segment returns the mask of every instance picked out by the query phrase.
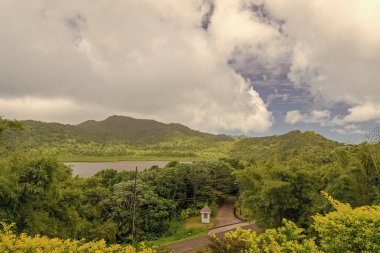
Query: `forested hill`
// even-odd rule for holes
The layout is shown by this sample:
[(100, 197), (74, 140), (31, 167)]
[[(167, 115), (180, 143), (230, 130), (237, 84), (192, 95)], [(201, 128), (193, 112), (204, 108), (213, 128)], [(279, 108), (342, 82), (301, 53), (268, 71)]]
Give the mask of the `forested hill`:
[(309, 159), (323, 159), (323, 154), (329, 152), (342, 144), (330, 140), (313, 132), (307, 132), (293, 131), (283, 135), (263, 137), (240, 137), (205, 133), (193, 130), (183, 125), (174, 123), (166, 124), (153, 120), (139, 119), (123, 116), (112, 116), (102, 121), (89, 120), (77, 125), (71, 125), (56, 123), (49, 123), (31, 120), (23, 121), (24, 130), (17, 132), (6, 132), (3, 137), (9, 148), (17, 147), (23, 150), (41, 150), (47, 153), (66, 157), (62, 160), (69, 160), (73, 157), (96, 156), (106, 157), (111, 156), (118, 156), (121, 160), (125, 159), (164, 158), (170, 159), (178, 157), (185, 159), (212, 159), (224, 157), (236, 158), (247, 163), (267, 162), (272, 160), (279, 161), (288, 161), (305, 155)]
[(183, 125), (176, 123), (165, 124), (154, 120), (140, 119), (136, 119), (131, 117), (121, 116), (112, 116), (102, 121), (89, 120), (75, 126), (80, 132), (92, 138), (100, 138), (104, 140), (119, 140), (127, 142), (140, 143), (153, 143), (177, 136), (197, 137), (201, 137), (219, 140), (232, 140), (232, 138), (224, 135), (214, 135), (193, 130)]
[(282, 135), (269, 136), (265, 137), (254, 137), (241, 139), (235, 143), (230, 151), (230, 156), (243, 161), (251, 163), (266, 163), (272, 161), (278, 161), (285, 162), (302, 157), (306, 159), (323, 159), (324, 155), (330, 152), (334, 149), (343, 145), (343, 144), (330, 140), (314, 132), (310, 131), (302, 132), (298, 130), (295, 130)]
[(79, 140), (110, 142), (116, 143), (143, 144), (148, 144), (155, 143), (175, 137), (201, 137), (213, 140), (232, 140), (232, 138), (225, 135), (214, 135), (193, 130), (183, 125), (174, 123), (168, 124), (162, 123), (154, 120), (140, 119), (124, 116), (111, 116), (106, 119), (101, 121), (89, 120), (77, 125), (72, 125), (56, 123), (51, 123), (29, 120), (21, 122), (26, 126), (23, 136), (41, 139), (47, 141), (66, 141), (71, 138), (75, 138)]
[(7, 131), (3, 136), (8, 147), (12, 148), (16, 146), (22, 149), (30, 150), (41, 149), (49, 153), (58, 155), (81, 156), (130, 156), (139, 157), (143, 156), (158, 157), (195, 157), (200, 156), (200, 152), (206, 156), (210, 153), (224, 153), (225, 147), (234, 142), (235, 138), (225, 135), (216, 135), (193, 130), (186, 126), (176, 123), (166, 124), (153, 120), (139, 119), (123, 116), (111, 116), (106, 119), (101, 121), (89, 120), (77, 125), (72, 125), (56, 123), (49, 123), (31, 120), (22, 121), (25, 130), (18, 132)]

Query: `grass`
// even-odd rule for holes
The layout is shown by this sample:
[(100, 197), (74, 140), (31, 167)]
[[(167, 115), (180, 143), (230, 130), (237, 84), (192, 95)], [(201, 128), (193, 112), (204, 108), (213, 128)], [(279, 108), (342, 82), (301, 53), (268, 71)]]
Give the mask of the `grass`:
[(147, 242), (148, 245), (163, 246), (167, 246), (171, 244), (177, 243), (195, 238), (201, 237), (207, 235), (209, 230), (213, 225), (215, 218), (212, 216), (210, 224), (205, 224), (201, 223), (201, 219), (200, 216), (195, 216), (189, 218), (184, 221), (180, 221), (172, 222), (169, 230), (168, 235), (162, 237), (158, 239), (153, 241)]
[(60, 155), (62, 156), (58, 156), (58, 160), (62, 161), (63, 162), (107, 162), (128, 161), (178, 161), (182, 162), (191, 161), (196, 161), (205, 160), (204, 158), (200, 157), (169, 157), (147, 156), (75, 156), (71, 155), (65, 156)]
[(208, 224), (201, 223), (201, 217), (199, 216), (193, 216), (195, 217), (191, 217), (187, 219), (186, 218), (185, 224), (185, 228), (188, 229), (199, 229), (197, 228), (207, 229), (207, 231), (212, 228), (215, 221), (215, 217), (211, 217), (210, 223)]

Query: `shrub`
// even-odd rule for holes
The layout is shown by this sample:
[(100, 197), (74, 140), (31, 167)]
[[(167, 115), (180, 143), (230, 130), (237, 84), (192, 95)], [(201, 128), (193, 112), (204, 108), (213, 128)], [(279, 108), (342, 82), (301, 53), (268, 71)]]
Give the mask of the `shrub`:
[(276, 229), (267, 229), (261, 234), (248, 230), (239, 229), (233, 232), (229, 232), (221, 239), (212, 236), (210, 248), (213, 253), (233, 253), (248, 252), (252, 253), (265, 252), (329, 252), (380, 252), (380, 206), (365, 206), (354, 208), (347, 204), (342, 203), (334, 199), (326, 193), (322, 192), (325, 197), (336, 210), (325, 215), (318, 214), (313, 216), (313, 223), (311, 227), (316, 231), (316, 238), (312, 237), (308, 237), (304, 234), (304, 230), (298, 227), (292, 221), (283, 220), (283, 226)]
[(317, 232), (320, 243), (321, 249), (327, 252), (380, 252), (380, 206), (364, 206), (356, 208), (353, 208), (348, 204), (341, 203), (335, 200), (326, 193), (323, 193), (336, 210), (325, 215), (325, 216), (318, 214), (313, 216), (314, 222), (312, 226)]
[(39, 235), (32, 237), (24, 233), (23, 233), (18, 236), (11, 231), (12, 225), (9, 225), (2, 223), (3, 228), (0, 232), (0, 252), (8, 253), (9, 252), (48, 253), (52, 252), (57, 253), (67, 253), (71, 252), (82, 253), (98, 253), (102, 252), (111, 253), (156, 253), (153, 249), (146, 247), (142, 243), (140, 251), (131, 246), (123, 246), (116, 244), (108, 246), (104, 240), (93, 242), (86, 242), (83, 240), (64, 240), (56, 238), (49, 238), (45, 236), (39, 236)]
[(264, 233), (258, 234), (254, 231), (238, 229), (235, 231), (227, 233), (222, 239), (217, 238), (215, 235), (211, 236), (211, 241), (210, 248), (213, 253), (233, 253), (248, 252), (252, 253), (271, 252), (320, 252), (314, 240), (315, 239), (309, 239), (303, 234), (304, 230), (298, 227), (292, 222), (284, 220), (284, 226), (277, 229), (267, 229)]

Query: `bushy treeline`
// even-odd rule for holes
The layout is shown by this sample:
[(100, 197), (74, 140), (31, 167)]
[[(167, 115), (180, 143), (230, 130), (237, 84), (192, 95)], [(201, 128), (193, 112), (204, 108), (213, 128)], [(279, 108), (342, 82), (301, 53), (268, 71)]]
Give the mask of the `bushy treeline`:
[(211, 243), (210, 248), (212, 253), (231, 253), (250, 252), (254, 253), (300, 252), (310, 253), (323, 252), (380, 252), (380, 206), (365, 206), (354, 208), (347, 204), (342, 203), (325, 194), (331, 205), (337, 210), (324, 215), (318, 214), (312, 216), (311, 230), (315, 233), (307, 235), (304, 230), (291, 221), (283, 220), (283, 226), (276, 229), (268, 229), (259, 234), (249, 230), (243, 230), (239, 229), (233, 232), (228, 233), (221, 239), (216, 238), (215, 236), (211, 238)]
[(240, 191), (240, 197), (239, 201), (244, 210), (248, 210), (253, 214), (251, 218), (257, 220), (262, 227), (276, 227), (280, 226), (284, 218), (291, 220), (303, 227), (307, 227), (311, 222), (310, 216), (318, 212), (325, 213), (331, 210), (331, 205), (327, 204), (321, 196), (319, 191), (326, 191), (338, 200), (349, 203), (355, 207), (365, 205), (380, 204), (380, 144), (371, 143), (365, 143), (358, 145), (338, 145), (328, 142), (322, 142), (320, 137), (309, 133), (307, 135), (297, 132), (289, 134), (294, 140), (290, 139), (277, 144), (272, 143), (274, 149), (287, 151), (283, 153), (273, 153), (273, 150), (267, 154), (263, 153), (258, 158), (257, 154), (247, 152), (244, 159), (248, 165), (245, 169), (235, 172)]
[[(31, 235), (41, 234), (53, 237), (68, 238), (86, 238), (90, 240), (104, 239), (109, 242), (131, 242), (133, 231), (137, 239), (155, 238), (163, 234), (168, 228), (170, 221), (177, 218), (190, 209), (199, 212), (199, 208), (206, 203), (213, 205), (218, 203), (234, 190), (233, 180), (231, 175), (232, 167), (222, 161), (210, 162), (197, 162), (190, 164), (171, 163), (165, 168), (154, 168), (138, 173), (135, 183), (135, 172), (119, 172), (110, 169), (102, 171), (88, 179), (72, 177), (70, 168), (51, 158), (31, 157), (19, 153), (1, 161), (0, 170), (0, 220), (10, 223), (14, 222), (17, 233), (25, 232)], [(135, 205), (135, 232), (132, 227), (133, 211)]]

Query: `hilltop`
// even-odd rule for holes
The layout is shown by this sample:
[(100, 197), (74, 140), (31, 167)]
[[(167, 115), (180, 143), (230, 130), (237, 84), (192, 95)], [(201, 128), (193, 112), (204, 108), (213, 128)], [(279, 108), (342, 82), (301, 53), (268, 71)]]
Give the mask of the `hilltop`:
[(215, 135), (190, 129), (189, 127), (176, 123), (165, 124), (155, 120), (145, 119), (137, 119), (130, 117), (113, 115), (102, 121), (89, 120), (75, 126), (80, 132), (89, 137), (95, 139), (118, 141), (129, 143), (139, 143), (143, 144), (150, 143), (158, 143), (156, 142), (167, 140), (175, 136), (190, 137), (200, 137), (218, 140), (233, 140), (232, 138), (224, 135)]
[(29, 134), (36, 135), (43, 135), (45, 139), (56, 138), (60, 139), (70, 134), (76, 137), (91, 140), (96, 140), (126, 143), (152, 143), (169, 138), (174, 135), (192, 136), (205, 137), (223, 140), (224, 139), (231, 140), (231, 138), (225, 135), (215, 135), (193, 130), (183, 125), (176, 123), (165, 124), (154, 120), (144, 119), (136, 119), (131, 117), (114, 115), (100, 121), (88, 120), (79, 124), (75, 125), (56, 123), (52, 123), (30, 120), (22, 121), (26, 127), (24, 128)]
[(326, 153), (326, 154), (338, 147), (343, 146), (343, 144), (328, 139), (323, 136), (311, 131), (302, 132), (298, 130), (294, 130), (285, 134), (265, 137), (251, 137), (242, 139), (236, 142), (230, 151), (230, 156), (242, 161), (246, 161), (252, 164), (272, 161), (284, 162), (302, 157), (309, 159), (313, 159), (317, 156), (321, 156)]
[(88, 120), (82, 123), (75, 125), (56, 123), (49, 123), (30, 120), (24, 121), (26, 137), (38, 138), (48, 141), (64, 141), (68, 138), (75, 138), (84, 141), (90, 141), (110, 143), (137, 144), (151, 144), (167, 140), (176, 137), (196, 137), (207, 138), (213, 140), (232, 140), (232, 138), (225, 135), (215, 135), (193, 130), (183, 125), (176, 123), (165, 124), (154, 120), (144, 119), (136, 119), (131, 117), (114, 115), (100, 121)]

